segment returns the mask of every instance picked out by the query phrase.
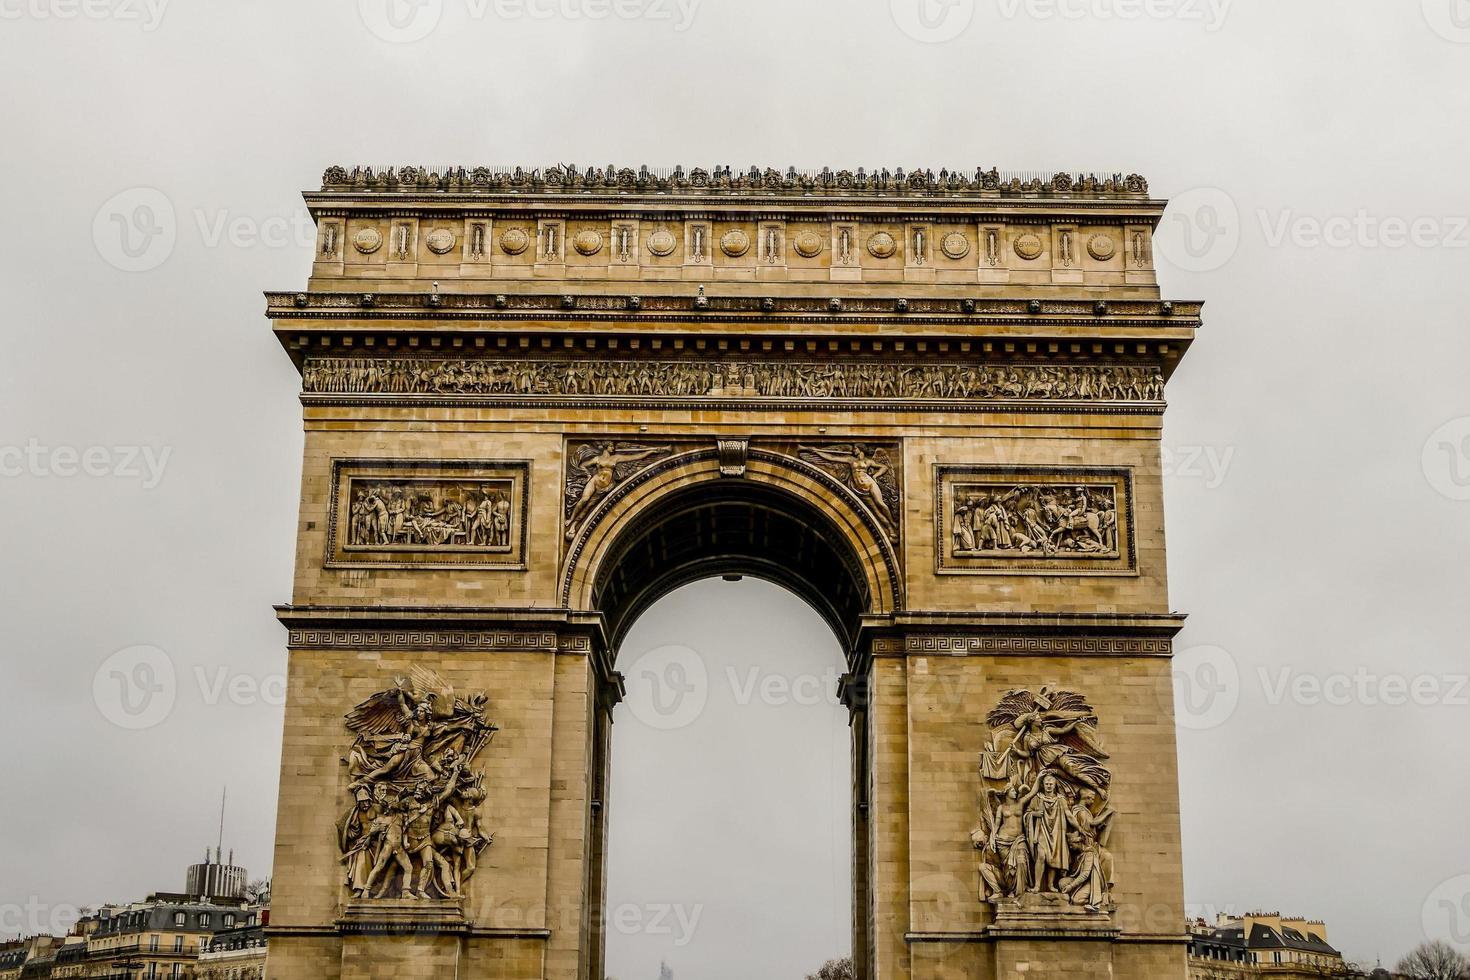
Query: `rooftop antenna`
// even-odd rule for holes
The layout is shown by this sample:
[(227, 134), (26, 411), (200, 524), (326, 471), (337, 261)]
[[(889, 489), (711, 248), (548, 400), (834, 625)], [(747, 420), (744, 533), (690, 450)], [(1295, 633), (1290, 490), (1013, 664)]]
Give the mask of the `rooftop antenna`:
[(222, 788), (220, 821), (219, 822), (219, 835), (216, 853), (216, 863), (219, 863), (222, 853), (223, 830), (227, 792), (227, 785)]

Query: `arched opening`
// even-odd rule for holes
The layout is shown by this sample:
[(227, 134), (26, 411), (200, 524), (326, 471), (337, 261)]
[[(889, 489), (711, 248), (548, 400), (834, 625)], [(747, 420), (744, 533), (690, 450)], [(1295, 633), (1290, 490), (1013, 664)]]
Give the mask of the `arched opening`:
[[(565, 584), (573, 603), (600, 615), (612, 664), (628, 678), (629, 701), (611, 713), (614, 720), (642, 711), (647, 728), (688, 736), (691, 675), (698, 673), (704, 705), (719, 704), (708, 720), (729, 722), (716, 733), (726, 747), (739, 744), (741, 723), (782, 725), (779, 713), (761, 721), (759, 709), (824, 705), (841, 724), (834, 736), (846, 741), (844, 771), (834, 790), (830, 770), (817, 796), (838, 797), (847, 814), (841, 859), (848, 863), (848, 885), (838, 914), (851, 939), (812, 962), (782, 962), (780, 973), (813, 972), (828, 956), (853, 955), (859, 977), (868, 975), (868, 762), (866, 705), (838, 693), (840, 678), (858, 668), (861, 631), (867, 619), (893, 611), (898, 593), (892, 544), (845, 488), (795, 460), (753, 457), (742, 477), (721, 476), (716, 458), (693, 452), (610, 497), (574, 541)], [(625, 853), (612, 860), (602, 849), (595, 856), (588, 890), (606, 905), (594, 924), (592, 977), (608, 976), (603, 952), (610, 937), (620, 949), (624, 931), (661, 914), (663, 926), (689, 929), (698, 896), (663, 911), (645, 906), (679, 904), (666, 898), (608, 891), (608, 868), (624, 866)], [(641, 778), (659, 767), (659, 753), (629, 734), (631, 753), (622, 750), (609, 722), (599, 719), (597, 794), (619, 816), (629, 812), (617, 795), (623, 782), (611, 768), (614, 761), (641, 769), (626, 785), (665, 802), (722, 778), (717, 766), (701, 768), (698, 781), (685, 782), (678, 771), (660, 771), (654, 785)], [(784, 609), (793, 634), (809, 637), (817, 620), (827, 627), (795, 651), (776, 634), (761, 638), (758, 651), (740, 637), (764, 631), (775, 622), (763, 607), (747, 605), (756, 593)], [(777, 774), (802, 743), (788, 740), (784, 752), (765, 763), (772, 780), (741, 786), (745, 801), (758, 808), (763, 798), (789, 802)], [(707, 836), (701, 845), (707, 855), (723, 853), (726, 866), (741, 861), (738, 838)], [(637, 847), (637, 840), (610, 833), (606, 804), (595, 811), (594, 841)], [(755, 943), (760, 916), (748, 907), (733, 913)], [(730, 975), (769, 972), (773, 964), (733, 962)], [(771, 901), (783, 893), (778, 875), (763, 884)], [(791, 740), (811, 720), (792, 710)], [(658, 644), (636, 632), (644, 622), (661, 631)], [(669, 632), (681, 614), (686, 620), (688, 640)], [(773, 816), (771, 808), (747, 815), (747, 825)], [(691, 639), (721, 653), (713, 657), (691, 649)], [(747, 588), (746, 577), (781, 587)], [(817, 613), (792, 616), (800, 601)], [(638, 697), (661, 698), (661, 704), (639, 703)], [(671, 594), (693, 583), (703, 583), (677, 596)], [(707, 923), (706, 935), (716, 937), (719, 929)], [(726, 597), (748, 603), (726, 607)], [(713, 975), (705, 962), (699, 974)], [(740, 833), (737, 819), (728, 834)]]
[(781, 587), (753, 578), (732, 582), (714, 578), (683, 586), (652, 604), (627, 631), (619, 660), (628, 688), (612, 729), (606, 930), (608, 977), (654, 979), (666, 963), (676, 979), (731, 980), (754, 976), (805, 976), (830, 958), (851, 955), (853, 913), (851, 817), (852, 769), (848, 710), (835, 697), (836, 680), (844, 669), (841, 642), (806, 603)]
[(664, 595), (687, 583), (714, 576), (751, 575), (784, 586), (814, 607), (850, 649), (856, 641), (857, 626), (873, 598), (857, 561), (831, 522), (812, 504), (772, 486), (749, 481), (727, 480), (697, 485), (672, 492), (620, 534), (603, 563), (594, 588), (594, 606), (603, 613), (610, 642), (615, 650), (637, 616)]

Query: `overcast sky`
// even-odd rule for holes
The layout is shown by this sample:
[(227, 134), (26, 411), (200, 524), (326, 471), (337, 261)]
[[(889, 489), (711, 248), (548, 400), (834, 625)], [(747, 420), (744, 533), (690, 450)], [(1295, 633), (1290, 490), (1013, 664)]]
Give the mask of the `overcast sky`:
[[(1208, 301), (1205, 329), (1169, 388), (1167, 507), (1173, 606), (1192, 615), (1180, 640), (1182, 788), (1188, 899), (1199, 912), (1267, 907), (1322, 918), (1349, 955), (1395, 957), (1430, 931), (1470, 944), (1470, 787), (1466, 575), (1470, 538), (1470, 203), (1465, 126), (1470, 114), (1470, 4), (1458, 0), (1072, 0), (862, 0), (621, 0), (616, 8), (437, 0), (392, 19), (380, 1), (0, 0), (4, 316), (0, 411), (4, 648), (0, 692), (0, 932), (33, 931), (79, 906), (183, 886), (183, 868), (213, 842), (220, 785), (231, 787), (226, 840), (255, 875), (270, 870), (285, 641), (269, 607), (289, 597), (301, 443), (296, 375), (263, 320), (261, 290), (301, 286), (312, 256), (299, 196), (330, 162), (842, 166), (1137, 170), (1179, 204), (1158, 240), (1166, 295)], [(847, 928), (828, 897), (846, 894), (846, 846), (829, 842), (846, 811), (845, 729), (829, 706), (738, 713), (715, 697), (695, 742), (730, 746), (693, 765), (688, 746), (628, 719), (619, 726), (616, 840), (612, 897), (643, 905), (685, 895), (709, 905), (691, 942), (649, 932), (614, 939), (611, 973), (652, 978), (662, 955), (686, 977), (809, 969)], [(691, 588), (652, 611), (629, 640), (629, 655), (679, 643), (701, 651), (715, 671), (832, 662), (836, 645), (799, 603), (757, 583)], [(174, 693), (163, 717), (119, 716), (105, 664), (140, 644)], [(766, 953), (731, 941), (750, 902), (796, 926)], [(714, 621), (761, 630), (761, 643), (735, 643)], [(798, 855), (774, 849), (776, 822), (789, 819)], [(811, 753), (782, 750), (804, 734)]]

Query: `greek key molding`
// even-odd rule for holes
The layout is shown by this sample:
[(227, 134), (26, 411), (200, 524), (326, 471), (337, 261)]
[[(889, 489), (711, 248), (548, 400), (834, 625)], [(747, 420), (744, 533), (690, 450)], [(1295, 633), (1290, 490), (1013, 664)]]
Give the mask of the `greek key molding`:
[(1168, 657), (1172, 655), (1172, 640), (1167, 638), (1140, 637), (918, 634), (900, 638), (878, 638), (873, 641), (872, 651), (875, 656), (939, 655), (948, 656), (1115, 656)]

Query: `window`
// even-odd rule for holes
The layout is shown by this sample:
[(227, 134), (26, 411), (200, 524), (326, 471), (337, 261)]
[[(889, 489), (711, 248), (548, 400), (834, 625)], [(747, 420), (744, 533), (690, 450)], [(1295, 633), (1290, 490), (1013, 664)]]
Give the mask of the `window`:
[(155, 934), (149, 937), (149, 951), (157, 951), (159, 948), (159, 936)]
[(205, 929), (209, 928), (210, 922), (210, 916), (206, 913), (201, 913), (198, 917), (198, 923), (199, 927)]
[(182, 935), (174, 937), (174, 952), (183, 952), (184, 938)]
[(174, 916), (174, 925), (177, 927), (183, 927), (186, 923), (186, 916), (184, 912), (176, 912)]
[(223, 924), (224, 928), (232, 928), (235, 924), (235, 916), (232, 914), (225, 914), (223, 917)]

